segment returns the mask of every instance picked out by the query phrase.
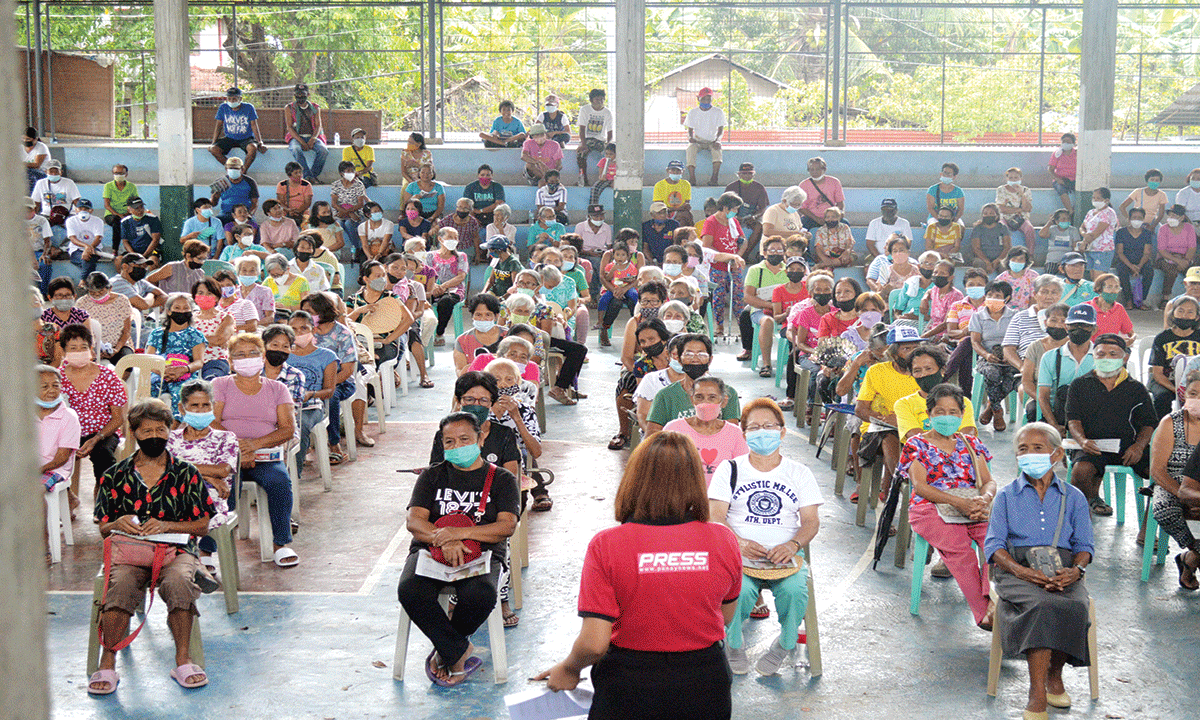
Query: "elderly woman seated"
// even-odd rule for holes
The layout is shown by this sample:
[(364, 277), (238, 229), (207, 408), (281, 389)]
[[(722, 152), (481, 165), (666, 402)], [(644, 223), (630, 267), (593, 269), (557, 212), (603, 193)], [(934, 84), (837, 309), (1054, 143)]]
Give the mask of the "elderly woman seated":
[[(232, 496), (233, 472), (238, 465), (239, 446), (237, 437), (233, 432), (211, 428), (216, 416), (213, 412), (213, 390), (210, 382), (195, 377), (185, 383), (181, 390), (182, 423), (170, 432), (167, 448), (171, 456), (194, 465), (201, 475), (212, 508), (208, 530), (216, 528), (232, 520), (231, 507), (237, 499)], [(215, 575), (216, 567), (210, 556), (216, 549), (215, 541), (206, 535), (199, 540), (200, 562)]]
[(176, 293), (169, 296), (165, 304), (165, 315), (162, 326), (153, 330), (147, 340), (147, 353), (162, 355), (167, 362), (162, 378), (156, 376), (152, 382), (151, 394), (157, 397), (163, 388), (170, 394), (172, 411), (179, 415), (179, 395), (182, 383), (201, 370), (208, 341), (201, 332), (193, 326), (193, 314), (191, 301), (185, 293)]
[[(1093, 560), (1093, 534), (1088, 503), (1081, 491), (1055, 475), (1054, 466), (1065, 459), (1060, 433), (1050, 424), (1035, 422), (1024, 425), (1016, 433), (1014, 441), (1021, 475), (998, 492), (994, 501), (985, 544), (985, 555), (993, 565), (993, 580), (1000, 599), (997, 609), (1005, 654), (1025, 654), (1030, 676), (1029, 700), (1024, 711), (1024, 720), (1045, 720), (1047, 704), (1064, 709), (1072, 703), (1063, 683), (1063, 665), (1088, 666), (1087, 632), (1089, 624), (1089, 597), (1082, 581), (1086, 566)], [(1049, 575), (1038, 567), (1056, 569)]]
[[(469, 638), (488, 618), (497, 600), (501, 562), (491, 562), (486, 573), (460, 580), (449, 580), (437, 572), (423, 574), (418, 569), (418, 559), (455, 568), (485, 551), (502, 557), (504, 541), (514, 533), (519, 512), (519, 491), (515, 475), (481, 458), (482, 435), (477, 414), (456, 411), (442, 419), (439, 425), (440, 454), (445, 458), (425, 469), (415, 483), (408, 508), (407, 527), (414, 537), (397, 589), (399, 601), (414, 624), (432, 641), (434, 649), (425, 661), (427, 677), (442, 687), (461, 684), (482, 665)], [(439, 593), (450, 587), (457, 597), (452, 619), (438, 604)], [(465, 514), (464, 522), (441, 521)]]
[[(988, 512), (996, 489), (987, 464), (992, 455), (977, 437), (961, 432), (967, 406), (960, 389), (948, 383), (933, 386), (924, 400), (929, 429), (910, 436), (904, 445), (897, 471), (911, 480), (912, 493), (909, 511), (911, 528), (937, 550), (966, 597), (977, 625), (988, 631), (992, 628), (994, 608), (990, 605), (987, 567), (981, 568), (972, 543), (981, 544), (986, 537)], [(895, 404), (899, 416), (903, 399)], [(922, 564), (926, 558), (920, 557), (914, 561)]]
[(1179, 571), (1179, 585), (1186, 590), (1196, 590), (1199, 586), (1195, 572), (1200, 565), (1200, 542), (1191, 531), (1187, 521), (1197, 517), (1184, 500), (1184, 486), (1190, 476), (1193, 488), (1196, 479), (1200, 479), (1200, 458), (1192, 463), (1193, 450), (1200, 441), (1200, 371), (1192, 370), (1186, 375), (1183, 406), (1161, 420), (1153, 437), (1150, 456), (1150, 472), (1154, 485), (1151, 511), (1155, 520), (1179, 545), (1184, 551), (1174, 558)]
[[(62, 391), (69, 406), (78, 414), (81, 435), (77, 458), (90, 458), (97, 489), (103, 475), (114, 463), (128, 398), (125, 386), (110, 367), (94, 362), (94, 340), (89, 329), (82, 325), (74, 324), (65, 326), (60, 334), (58, 342), (64, 358), (60, 371)], [(78, 497), (78, 480), (72, 486), (73, 496)]]
[(293, 270), (285, 256), (277, 252), (268, 256), (264, 262), (264, 269), (267, 276), (264, 283), (264, 287), (271, 292), (277, 312), (280, 310), (289, 311), (298, 309), (302, 300), (306, 297), (311, 289), (308, 281), (304, 276)]
[[(129, 426), (139, 450), (111, 467), (104, 475), (96, 499), (94, 516), (102, 536), (109, 540), (114, 532), (135, 537), (160, 533), (178, 533), (194, 536), (205, 536), (213, 509), (198, 468), (166, 452), (172, 413), (157, 399), (136, 403), (129, 411)], [(168, 623), (175, 645), (175, 668), (169, 675), (183, 688), (203, 687), (209, 681), (203, 669), (192, 662), (189, 649), (193, 619), (198, 613), (194, 603), (202, 592), (196, 581), (199, 566), (196, 541), (193, 536), (161, 570), (158, 591), (168, 608)], [(98, 671), (89, 678), (88, 693), (103, 695), (115, 692), (119, 679), (115, 666), (117, 645), (128, 636), (130, 616), (142, 610), (145, 593), (152, 577), (152, 568), (125, 564), (112, 564), (100, 613), (102, 651)]]
[(76, 307), (81, 309), (91, 318), (99, 321), (103, 330), (103, 338), (95, 338), (100, 347), (101, 357), (115, 365), (126, 355), (133, 354), (134, 350), (131, 346), (132, 307), (128, 298), (118, 293), (113, 292), (109, 278), (101, 272), (90, 273), (84, 280), (83, 285), (87, 293), (76, 300)]
[(292, 540), (291, 515), (293, 501), (291, 482), (281, 447), (292, 440), (295, 422), (292, 396), (283, 382), (263, 377), (265, 346), (260, 336), (244, 333), (232, 337), (228, 348), (234, 374), (214, 379), (212, 397), (215, 429), (232, 431), (238, 438), (241, 482), (257, 482), (267, 495), (267, 508), (259, 507), (259, 512), (269, 511), (275, 548), (274, 561), (278, 567), (290, 567), (299, 563), (299, 557), (289, 546)]

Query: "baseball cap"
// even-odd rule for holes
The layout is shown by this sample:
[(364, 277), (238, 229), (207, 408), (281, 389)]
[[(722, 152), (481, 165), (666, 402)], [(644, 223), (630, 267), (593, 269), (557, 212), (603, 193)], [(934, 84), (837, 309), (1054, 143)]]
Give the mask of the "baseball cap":
[(667, 166), (668, 169), (675, 169), (682, 170), (684, 167), (682, 162), (678, 160), (670, 160)]
[(739, 171), (754, 171), (755, 169), (753, 162), (743, 162), (739, 167)]
[(1184, 280), (1187, 282), (1200, 282), (1200, 266), (1193, 266), (1187, 270)]
[(34, 209), (37, 205), (37, 201), (30, 197), (24, 197), (24, 206), (28, 209)]
[(546, 133), (545, 126), (541, 123), (533, 123), (529, 128), (529, 136), (537, 135), (541, 135)]
[(140, 197), (136, 196), (131, 196), (127, 201), (127, 206), (140, 207), (144, 207), (144, 201)]
[(662, 212), (668, 209), (665, 203), (661, 201), (655, 201), (650, 205), (649, 210), (650, 213)]
[(898, 207), (897, 200), (890, 198), (886, 198), (881, 201), (881, 208), (886, 207), (890, 207), (894, 208)]
[(122, 259), (122, 263), (127, 264), (141, 265), (149, 263), (149, 260), (139, 253), (133, 252), (123, 254)]
[(599, 204), (593, 204), (587, 206), (587, 212), (589, 215), (596, 214), (604, 214), (605, 210), (604, 206)]
[(1091, 305), (1084, 303), (1071, 306), (1066, 319), (1066, 324), (1083, 324), (1096, 325), (1096, 315), (1095, 308)]
[(1060, 265), (1068, 265), (1082, 263), (1086, 263), (1086, 260), (1083, 255), (1077, 252), (1069, 252), (1065, 254), (1060, 262)]
[(698, 98), (701, 97), (714, 95), (712, 89), (708, 87), (703, 87), (698, 91), (697, 96)]
[(363, 128), (353, 128), (350, 134), (352, 138), (360, 133), (364, 135), (367, 134)]
[(916, 328), (910, 325), (895, 325), (889, 332), (887, 338), (888, 344), (894, 344), (916, 342), (921, 342), (922, 339), (920, 334)]
[(51, 159), (47, 164), (47, 168), (53, 168), (62, 169), (62, 162), (56, 159)]
[(242, 90), (236, 86), (232, 86), (226, 90), (226, 96), (242, 96)]
[(487, 239), (483, 245), (484, 249), (491, 250), (507, 250), (511, 249), (512, 245), (506, 235), (496, 235)]
[(794, 264), (799, 264), (807, 270), (807, 264), (802, 256), (794, 256), (786, 259), (785, 268), (790, 266)]
[(85, 198), (80, 198), (77, 202), (77, 207), (82, 208), (92, 209), (93, 205), (92, 205), (91, 201)]

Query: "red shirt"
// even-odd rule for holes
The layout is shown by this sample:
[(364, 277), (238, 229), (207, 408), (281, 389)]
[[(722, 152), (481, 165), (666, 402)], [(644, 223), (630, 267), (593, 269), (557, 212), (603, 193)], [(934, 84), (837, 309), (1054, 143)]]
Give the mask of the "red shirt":
[(599, 532), (589, 544), (583, 567), (578, 606), (581, 617), (596, 617), (613, 622), (611, 644), (626, 649), (650, 652), (684, 652), (707, 648), (726, 637), (721, 605), (738, 600), (742, 575), (741, 559), (735, 536), (725, 525), (695, 521), (674, 525), (647, 525), (630, 522)]
[(773, 291), (772, 298), (772, 302), (777, 302), (781, 304), (782, 310), (785, 315), (789, 312), (793, 305), (810, 297), (806, 287), (802, 282), (800, 292), (796, 294), (789, 293), (786, 289), (786, 285), (777, 286)]
[(1093, 336), (1108, 333), (1120, 334), (1126, 336), (1133, 335), (1132, 322), (1121, 302), (1114, 302), (1108, 312), (1101, 311), (1095, 298), (1085, 303), (1095, 308), (1097, 318), (1096, 331)]
[(821, 317), (816, 336), (817, 338), (832, 337), (838, 337), (857, 321), (857, 317), (847, 321), (844, 321), (838, 318), (836, 310), (832, 310)]
[[(736, 218), (728, 220), (728, 224), (722, 224), (714, 215), (708, 217), (704, 223), (702, 235), (711, 235), (713, 239), (711, 247), (717, 252), (729, 254), (737, 254), (739, 240), (742, 236), (742, 231)], [(728, 262), (712, 262), (711, 269), (728, 271)]]
[(112, 420), (112, 407), (119, 406), (124, 407), (128, 402), (126, 387), (110, 368), (101, 365), (99, 373), (88, 388), (81, 392), (68, 380), (64, 368), (60, 369), (60, 380), (63, 392), (69, 405), (78, 415), (81, 431), (85, 436), (98, 432)]

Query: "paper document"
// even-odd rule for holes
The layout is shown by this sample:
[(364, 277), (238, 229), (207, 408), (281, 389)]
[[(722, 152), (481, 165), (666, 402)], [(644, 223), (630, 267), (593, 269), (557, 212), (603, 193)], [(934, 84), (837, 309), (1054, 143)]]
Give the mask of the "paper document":
[[(1120, 452), (1120, 438), (1112, 438), (1110, 439), (1092, 439), (1092, 441), (1101, 452), (1111, 453), (1116, 454)], [(1062, 445), (1065, 450), (1082, 450), (1082, 447), (1072, 438), (1064, 438)]]
[(537, 689), (506, 695), (504, 699), (512, 720), (570, 720), (586, 718), (592, 702), (593, 691), (590, 686), (585, 686), (586, 680), (574, 690), (559, 692)]
[(799, 567), (799, 558), (795, 556), (791, 557), (788, 561), (781, 564), (774, 563), (766, 559), (760, 560), (751, 559), (744, 556), (742, 558), (742, 566), (750, 568), (767, 570), (771, 569), (775, 569)]
[(190, 535), (186, 533), (161, 533), (149, 535), (132, 535), (114, 530), (113, 534), (121, 535), (127, 537), (153, 542), (180, 545), (187, 545), (190, 540)]
[(475, 560), (456, 567), (446, 565), (434, 559), (428, 550), (421, 550), (418, 555), (418, 559), (415, 571), (417, 575), (445, 582), (454, 582), (490, 573), (491, 550), (482, 552), (481, 556)]
[(877, 420), (873, 420), (868, 424), (867, 432), (881, 432), (898, 430), (895, 426), (880, 422)]

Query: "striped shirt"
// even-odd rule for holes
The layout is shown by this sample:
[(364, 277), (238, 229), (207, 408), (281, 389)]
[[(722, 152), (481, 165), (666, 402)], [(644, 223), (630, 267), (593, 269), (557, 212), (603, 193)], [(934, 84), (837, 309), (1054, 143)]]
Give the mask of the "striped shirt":
[(1021, 311), (1013, 316), (1005, 333), (1003, 342), (1004, 346), (1016, 346), (1019, 357), (1023, 358), (1028, 347), (1035, 341), (1047, 335), (1037, 315), (1036, 305), (1029, 308)]

